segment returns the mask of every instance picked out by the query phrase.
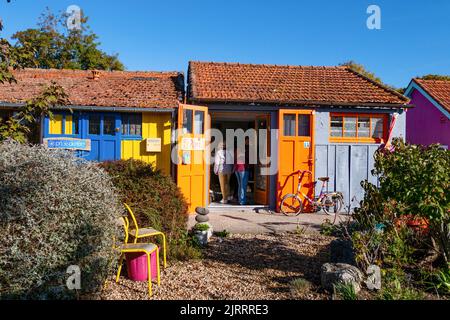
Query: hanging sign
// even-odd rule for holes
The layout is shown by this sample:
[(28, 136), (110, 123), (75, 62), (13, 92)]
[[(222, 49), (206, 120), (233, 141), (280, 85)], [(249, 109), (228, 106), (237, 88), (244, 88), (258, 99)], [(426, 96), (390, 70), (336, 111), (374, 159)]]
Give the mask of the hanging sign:
[(44, 138), (43, 140), (43, 144), (49, 148), (52, 149), (60, 149), (75, 150), (79, 150), (90, 151), (91, 149), (91, 140), (89, 139), (67, 138), (62, 137), (60, 138)]
[(146, 151), (149, 152), (161, 152), (161, 138), (147, 138), (146, 141)]
[(205, 139), (203, 138), (182, 138), (181, 143), (181, 150), (186, 151), (200, 151), (205, 150)]

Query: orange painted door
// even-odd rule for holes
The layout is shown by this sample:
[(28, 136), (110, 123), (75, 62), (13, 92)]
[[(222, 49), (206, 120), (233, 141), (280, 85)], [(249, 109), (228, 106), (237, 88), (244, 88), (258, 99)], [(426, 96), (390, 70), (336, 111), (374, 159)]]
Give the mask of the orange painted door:
[(207, 181), (206, 168), (206, 157), (205, 159), (207, 143), (206, 139), (208, 110), (207, 107), (179, 104), (178, 115), (178, 139), (177, 150), (178, 154), (177, 177), (177, 183), (186, 199), (189, 206), (189, 213), (194, 213), (197, 206), (207, 206), (207, 190), (206, 185)]
[[(279, 148), (277, 194), (277, 210), (279, 210), (280, 199), (287, 193), (297, 193), (298, 177), (297, 170), (308, 170), (312, 172), (312, 175), (304, 174), (302, 180), (302, 191), (312, 199), (314, 195), (314, 121), (314, 111), (310, 110), (299, 110), (281, 109), (279, 112)], [(304, 209), (306, 212), (311, 210), (311, 206), (304, 200)]]
[[(269, 177), (266, 173), (266, 168), (268, 168), (270, 164), (266, 162), (270, 155), (270, 116), (266, 115), (261, 116), (257, 116), (255, 122), (255, 126), (257, 133), (257, 162), (255, 166), (255, 189), (254, 196), (256, 204), (264, 205), (268, 204)], [(260, 134), (260, 130), (265, 130), (266, 135), (265, 137)]]

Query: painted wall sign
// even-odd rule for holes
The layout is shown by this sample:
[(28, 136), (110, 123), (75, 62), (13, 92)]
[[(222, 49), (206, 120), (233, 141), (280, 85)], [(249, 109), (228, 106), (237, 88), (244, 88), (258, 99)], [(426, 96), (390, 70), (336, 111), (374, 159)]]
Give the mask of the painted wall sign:
[(205, 150), (205, 139), (203, 138), (182, 138), (181, 145), (181, 150), (188, 151), (198, 151)]
[(161, 138), (147, 138), (146, 141), (146, 151), (149, 152), (161, 152)]
[(89, 139), (66, 138), (46, 138), (42, 141), (44, 145), (51, 149), (60, 149), (77, 150), (81, 150), (90, 151), (91, 149), (91, 140)]

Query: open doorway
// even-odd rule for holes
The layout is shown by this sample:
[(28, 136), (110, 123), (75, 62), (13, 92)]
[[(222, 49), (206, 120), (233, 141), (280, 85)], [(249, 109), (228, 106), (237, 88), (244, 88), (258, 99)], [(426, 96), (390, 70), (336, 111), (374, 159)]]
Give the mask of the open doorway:
[[(253, 129), (257, 132), (255, 139), (249, 139), (249, 148), (257, 157), (256, 163), (250, 163), (248, 167), (248, 181), (246, 191), (246, 205), (251, 206), (263, 205), (264, 206), (268, 205), (268, 201), (269, 179), (267, 175), (262, 175), (262, 167), (266, 165), (266, 159), (269, 155), (270, 150), (269, 131), (270, 118), (269, 114), (256, 112), (234, 112), (230, 111), (224, 112), (210, 111), (211, 121), (211, 127), (220, 130), (225, 140), (227, 129), (237, 130), (241, 128), (244, 132), (249, 129)], [(229, 196), (228, 202), (223, 203), (223, 196), (220, 185), (218, 176), (214, 172), (214, 164), (211, 164), (209, 174), (209, 187), (210, 205), (215, 207), (218, 206), (240, 206), (238, 196), (238, 180), (236, 174), (233, 172), (230, 177), (229, 184)], [(257, 134), (262, 129), (267, 130), (267, 136), (262, 138)], [(236, 150), (228, 150), (234, 155)], [(212, 156), (215, 157), (214, 150)]]

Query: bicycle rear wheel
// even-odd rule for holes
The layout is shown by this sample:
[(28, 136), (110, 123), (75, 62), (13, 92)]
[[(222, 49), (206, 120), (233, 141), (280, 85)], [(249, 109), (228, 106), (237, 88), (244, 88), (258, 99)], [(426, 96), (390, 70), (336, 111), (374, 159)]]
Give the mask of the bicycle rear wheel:
[(340, 194), (332, 193), (334, 194), (329, 194), (325, 195), (321, 202), (321, 205), (324, 212), (332, 217), (332, 223), (335, 224), (337, 220), (337, 218), (342, 209), (343, 205), (343, 200), (341, 195)]
[(284, 215), (289, 216), (296, 216), (299, 214), (303, 211), (303, 204), (301, 200), (297, 195), (293, 194), (286, 194), (282, 199), (280, 205), (280, 210)]

